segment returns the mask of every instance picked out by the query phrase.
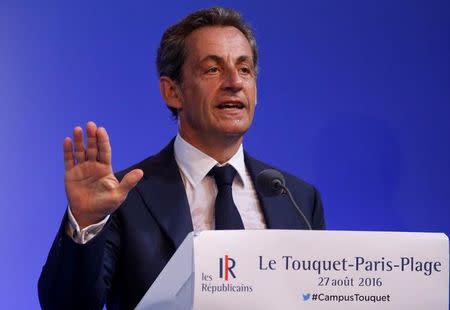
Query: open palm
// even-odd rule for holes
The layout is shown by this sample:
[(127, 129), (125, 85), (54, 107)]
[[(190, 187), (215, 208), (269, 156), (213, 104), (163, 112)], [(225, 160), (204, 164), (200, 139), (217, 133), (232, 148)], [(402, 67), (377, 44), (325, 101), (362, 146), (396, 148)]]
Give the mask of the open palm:
[(69, 138), (64, 139), (65, 186), (66, 192), (71, 211), (81, 228), (101, 221), (104, 217), (113, 212), (118, 208), (125, 199), (128, 193), (139, 181), (143, 175), (142, 170), (137, 169), (133, 170), (126, 174), (119, 183), (113, 172), (111, 161), (111, 148), (108, 135), (105, 129), (101, 127), (97, 128), (94, 122), (88, 122), (86, 127), (87, 135), (87, 148), (85, 148), (83, 141), (83, 132), (81, 127), (74, 128), (73, 135), (73, 141)]

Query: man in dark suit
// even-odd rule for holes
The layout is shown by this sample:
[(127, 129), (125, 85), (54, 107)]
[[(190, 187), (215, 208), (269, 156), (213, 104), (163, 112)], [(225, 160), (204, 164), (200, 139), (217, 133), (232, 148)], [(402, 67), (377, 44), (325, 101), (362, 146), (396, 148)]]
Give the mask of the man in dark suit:
[[(39, 298), (43, 309), (101, 309), (105, 301), (110, 309), (130, 309), (135, 307), (188, 233), (193, 230), (214, 229), (307, 229), (306, 224), (284, 197), (264, 198), (255, 191), (254, 183), (257, 173), (271, 167), (253, 158), (243, 151), (242, 142), (244, 134), (252, 123), (256, 98), (257, 51), (252, 31), (236, 11), (220, 8), (213, 8), (193, 13), (167, 30), (162, 37), (157, 58), (161, 94), (179, 123), (179, 134), (161, 152), (114, 176), (111, 164), (111, 150), (106, 130), (90, 122), (86, 125), (88, 147), (84, 146), (81, 127), (74, 128), (73, 140), (69, 138), (64, 139), (65, 185), (69, 206), (39, 280)], [(314, 187), (285, 172), (286, 183), (314, 229), (323, 229), (325, 225), (320, 196)]]

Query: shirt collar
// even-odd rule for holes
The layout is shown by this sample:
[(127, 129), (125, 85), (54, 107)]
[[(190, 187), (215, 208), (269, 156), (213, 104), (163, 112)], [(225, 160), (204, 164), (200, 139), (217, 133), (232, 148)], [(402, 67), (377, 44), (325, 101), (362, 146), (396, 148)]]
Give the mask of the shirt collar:
[(199, 184), (212, 168), (217, 165), (222, 166), (228, 164), (235, 168), (241, 182), (246, 186), (245, 182), (246, 178), (244, 177), (246, 173), (243, 149), (242, 143), (238, 150), (229, 161), (221, 165), (214, 159), (193, 146), (186, 141), (177, 133), (174, 144), (175, 159), (179, 167), (182, 171), (184, 175), (194, 187)]

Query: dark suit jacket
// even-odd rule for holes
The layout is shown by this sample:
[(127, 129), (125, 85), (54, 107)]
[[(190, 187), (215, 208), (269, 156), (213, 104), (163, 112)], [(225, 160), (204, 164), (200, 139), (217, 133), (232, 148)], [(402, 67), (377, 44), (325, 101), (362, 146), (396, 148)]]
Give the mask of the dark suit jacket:
[[(120, 180), (127, 171), (140, 167), (144, 172), (144, 177), (130, 193), (124, 203), (112, 216), (101, 232), (86, 244), (82, 245), (76, 244), (65, 232), (66, 215), (64, 218), (41, 274), (38, 286), (40, 303), (43, 309), (101, 309), (105, 301), (110, 309), (133, 309), (157, 277), (186, 236), (193, 228), (189, 207), (183, 183), (174, 157), (173, 141), (158, 154), (149, 158), (119, 174)], [(267, 198), (258, 196), (268, 229), (307, 229), (305, 223), (286, 197), (282, 196)], [(287, 185), (314, 229), (324, 229), (325, 225), (320, 195), (314, 187), (289, 174), (284, 173)], [(254, 182), (258, 173), (271, 167), (245, 154), (245, 164)]]

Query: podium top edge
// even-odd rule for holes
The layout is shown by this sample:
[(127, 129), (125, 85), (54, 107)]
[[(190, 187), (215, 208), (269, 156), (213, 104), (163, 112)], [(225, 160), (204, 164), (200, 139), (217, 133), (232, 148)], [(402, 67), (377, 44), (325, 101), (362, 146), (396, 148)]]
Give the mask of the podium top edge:
[(210, 234), (237, 233), (250, 233), (248, 234), (260, 233), (264, 234), (271, 233), (300, 233), (323, 234), (329, 234), (344, 235), (348, 234), (377, 235), (391, 235), (396, 236), (400, 235), (421, 237), (425, 238), (429, 237), (442, 239), (448, 242), (450, 238), (443, 232), (413, 232), (391, 231), (362, 231), (340, 230), (294, 230), (272, 229), (261, 229), (257, 230), (220, 230), (222, 231), (214, 230), (191, 231), (188, 235), (195, 237), (206, 233)]

